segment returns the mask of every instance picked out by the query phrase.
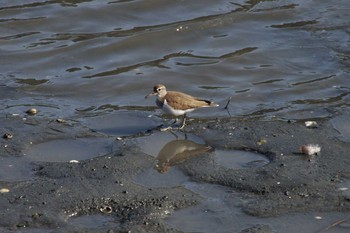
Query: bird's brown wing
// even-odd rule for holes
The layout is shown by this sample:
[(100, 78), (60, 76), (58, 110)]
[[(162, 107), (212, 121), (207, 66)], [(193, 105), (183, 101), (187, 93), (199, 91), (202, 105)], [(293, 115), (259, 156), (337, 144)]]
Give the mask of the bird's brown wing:
[(196, 98), (187, 94), (179, 92), (171, 91), (169, 91), (165, 97), (169, 105), (176, 109), (184, 110), (202, 107), (209, 107), (211, 103), (211, 101)]

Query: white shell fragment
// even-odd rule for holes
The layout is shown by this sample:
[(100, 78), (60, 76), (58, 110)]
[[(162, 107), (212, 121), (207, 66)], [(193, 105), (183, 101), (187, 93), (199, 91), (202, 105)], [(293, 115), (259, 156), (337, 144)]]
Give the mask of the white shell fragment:
[(111, 206), (102, 206), (100, 209), (101, 212), (104, 213), (112, 213), (113, 209)]
[(300, 152), (307, 155), (316, 155), (320, 153), (321, 149), (321, 147), (317, 144), (306, 144), (300, 147)]
[(309, 128), (316, 128), (317, 126), (317, 122), (315, 121), (305, 121), (305, 126)]
[(0, 193), (6, 193), (10, 192), (10, 190), (6, 188), (1, 188), (0, 191)]
[(69, 163), (79, 163), (79, 161), (77, 160), (70, 160)]

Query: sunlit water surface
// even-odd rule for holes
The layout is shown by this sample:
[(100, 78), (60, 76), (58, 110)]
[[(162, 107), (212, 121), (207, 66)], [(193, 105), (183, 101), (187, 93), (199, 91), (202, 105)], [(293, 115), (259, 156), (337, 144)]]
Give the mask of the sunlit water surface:
[[(151, 91), (154, 84), (165, 83), (169, 89), (183, 91), (193, 95), (214, 100), (224, 106), (229, 97), (233, 96), (229, 108), (232, 116), (250, 115), (275, 116), (289, 118), (325, 117), (349, 106), (349, 44), (350, 4), (347, 0), (333, 1), (322, 0), (318, 1), (256, 1), (161, 1), (157, 0), (141, 1), (59, 1), (5, 0), (0, 3), (0, 22), (1, 28), (0, 43), (1, 77), (0, 109), (11, 113), (26, 105), (42, 107), (48, 116), (57, 115), (82, 118), (88, 116), (125, 109), (154, 110), (153, 100), (145, 100), (144, 96)], [(192, 113), (192, 117), (217, 116), (228, 116), (227, 111), (211, 110)]]

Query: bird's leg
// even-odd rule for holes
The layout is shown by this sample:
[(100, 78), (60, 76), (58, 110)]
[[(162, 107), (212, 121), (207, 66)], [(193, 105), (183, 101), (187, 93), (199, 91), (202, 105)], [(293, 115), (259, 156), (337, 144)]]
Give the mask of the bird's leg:
[(173, 123), (170, 124), (173, 125), (177, 123), (178, 122), (178, 118), (176, 117)]
[(183, 117), (183, 119), (181, 127), (178, 129), (183, 129), (186, 125), (186, 114), (184, 114)]

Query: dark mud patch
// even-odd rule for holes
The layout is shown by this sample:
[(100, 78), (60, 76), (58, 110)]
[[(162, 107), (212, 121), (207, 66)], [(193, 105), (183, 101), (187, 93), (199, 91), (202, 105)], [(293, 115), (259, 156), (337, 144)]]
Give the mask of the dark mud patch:
[(247, 151), (239, 150), (217, 150), (216, 149), (215, 154), (218, 164), (226, 168), (233, 169), (246, 169), (260, 167), (265, 165), (269, 163), (270, 162), (268, 158), (267, 158), (263, 155), (256, 152)]

